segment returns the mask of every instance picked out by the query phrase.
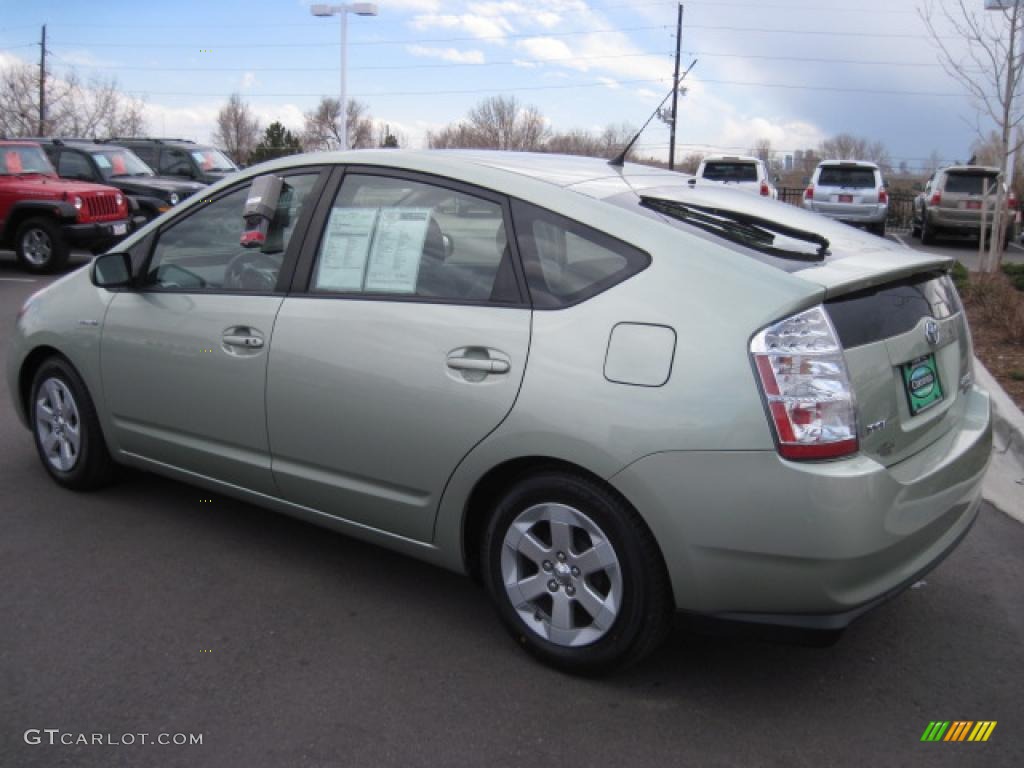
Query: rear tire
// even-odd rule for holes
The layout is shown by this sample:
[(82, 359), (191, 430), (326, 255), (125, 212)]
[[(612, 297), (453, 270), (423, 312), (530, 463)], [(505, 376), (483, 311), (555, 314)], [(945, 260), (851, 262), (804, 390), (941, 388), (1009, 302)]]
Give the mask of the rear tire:
[(42, 363), (33, 377), (28, 408), (31, 426), (38, 454), (46, 470), (58, 484), (73, 490), (93, 490), (109, 483), (114, 473), (114, 466), (106, 446), (93, 402), (82, 379), (71, 365), (64, 358), (52, 357)]
[(51, 219), (39, 217), (26, 220), (20, 225), (15, 236), (15, 248), (18, 261), (26, 271), (36, 274), (42, 274), (54, 272), (62, 268), (66, 263), (70, 254), (70, 250), (57, 224)]
[(886, 225), (885, 221), (880, 223), (870, 225), (869, 231), (876, 235), (880, 237), (885, 237), (886, 231)]
[(511, 487), (494, 509), (481, 545), (483, 581), (501, 619), (516, 641), (539, 660), (564, 671), (595, 676), (638, 661), (659, 646), (670, 630), (673, 605), (670, 582), (658, 545), (638, 514), (610, 490), (580, 474), (551, 469), (528, 474)]

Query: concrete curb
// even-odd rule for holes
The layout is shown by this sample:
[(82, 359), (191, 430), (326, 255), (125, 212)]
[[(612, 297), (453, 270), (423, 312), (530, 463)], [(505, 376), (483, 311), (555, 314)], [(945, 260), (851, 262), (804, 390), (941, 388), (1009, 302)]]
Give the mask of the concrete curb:
[(1016, 520), (1024, 523), (1024, 415), (981, 362), (975, 358), (974, 365), (976, 382), (989, 393), (992, 405), (993, 435), (994, 441), (991, 465), (984, 481), (983, 492), (985, 499)]

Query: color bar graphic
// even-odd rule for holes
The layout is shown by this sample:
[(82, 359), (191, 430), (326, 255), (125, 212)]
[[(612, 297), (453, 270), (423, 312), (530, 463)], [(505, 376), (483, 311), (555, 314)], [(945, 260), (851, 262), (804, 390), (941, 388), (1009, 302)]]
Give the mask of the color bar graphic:
[(998, 721), (930, 721), (921, 737), (922, 742), (950, 741), (955, 742), (969, 741), (976, 742), (988, 741)]

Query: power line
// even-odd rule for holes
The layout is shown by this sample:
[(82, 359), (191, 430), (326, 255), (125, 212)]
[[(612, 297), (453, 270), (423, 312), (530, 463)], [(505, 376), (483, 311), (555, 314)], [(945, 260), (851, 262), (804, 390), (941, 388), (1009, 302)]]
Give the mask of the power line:
[[(530, 86), (491, 86), (486, 88), (409, 91), (390, 91), (370, 92), (355, 94), (362, 98), (405, 96), (423, 96), (548, 90), (603, 86), (613, 88), (624, 85), (647, 83), (668, 83), (671, 77), (621, 80), (613, 78), (589, 82)], [(847, 93), (860, 93), (876, 95), (952, 97), (962, 97), (969, 94), (957, 92), (916, 91), (787, 84), (781, 83), (705, 79), (698, 82), (709, 84), (762, 88), (779, 88), (797, 90), (824, 91)], [(132, 90), (127, 93), (157, 96), (201, 96), (218, 97), (223, 94), (210, 92)], [(294, 92), (282, 93), (268, 93), (247, 92), (248, 97), (317, 97), (323, 94)]]

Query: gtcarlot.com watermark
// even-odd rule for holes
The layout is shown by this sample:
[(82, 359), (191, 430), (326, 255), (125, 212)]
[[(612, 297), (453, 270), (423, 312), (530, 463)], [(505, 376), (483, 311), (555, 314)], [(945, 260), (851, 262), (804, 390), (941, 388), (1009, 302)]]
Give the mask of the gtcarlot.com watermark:
[(33, 745), (71, 746), (78, 745), (113, 746), (155, 745), (203, 745), (203, 733), (171, 733), (163, 732), (154, 734), (146, 732), (134, 733), (99, 733), (69, 732), (51, 728), (29, 729), (25, 731), (23, 737), (26, 744)]

